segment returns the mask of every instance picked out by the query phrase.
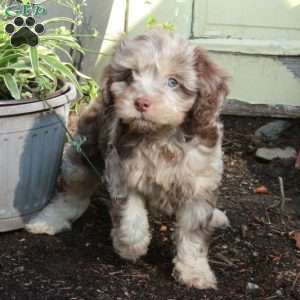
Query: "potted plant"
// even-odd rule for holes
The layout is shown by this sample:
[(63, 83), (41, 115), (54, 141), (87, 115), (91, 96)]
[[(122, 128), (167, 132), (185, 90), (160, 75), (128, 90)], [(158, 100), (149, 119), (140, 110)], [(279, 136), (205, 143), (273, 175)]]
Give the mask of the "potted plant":
[[(72, 49), (84, 53), (77, 40), (73, 30), (69, 30), (64, 27), (58, 27), (52, 26), (63, 21), (72, 23), (74, 28), (80, 21), (80, 6), (72, 0), (58, 0), (57, 2), (72, 9), (76, 8), (76, 15), (73, 19), (63, 18), (50, 19), (39, 24), (32, 15), (17, 16), (8, 19), (5, 15), (5, 1), (0, 1), (0, 232), (22, 228), (30, 216), (43, 208), (49, 200), (54, 190), (56, 178), (58, 173), (65, 139), (65, 124), (69, 111), (69, 105), (78, 98), (78, 93), (86, 101), (96, 96), (98, 89), (97, 84), (90, 78), (82, 74), (75, 68), (71, 57), (67, 49)], [(62, 52), (69, 62), (63, 62), (57, 52)], [(43, 32), (46, 25), (50, 28)]]

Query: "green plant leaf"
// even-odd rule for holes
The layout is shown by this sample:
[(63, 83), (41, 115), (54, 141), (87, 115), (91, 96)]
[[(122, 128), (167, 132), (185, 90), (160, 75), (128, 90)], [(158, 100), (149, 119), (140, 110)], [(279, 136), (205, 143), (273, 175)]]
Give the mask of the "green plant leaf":
[[(70, 48), (77, 52), (84, 54), (85, 52), (83, 48), (78, 41), (78, 37), (96, 37), (96, 34), (76, 34), (76, 29), (83, 19), (82, 9), (86, 4), (86, 0), (54, 0), (55, 3), (68, 7), (71, 11), (72, 17), (58, 17), (43, 21), (43, 25), (49, 25), (49, 30), (43, 35), (39, 37), (39, 46), (35, 48), (30, 48), (27, 44), (16, 48), (11, 45), (11, 36), (5, 32), (4, 28), (9, 20), (3, 15), (5, 7), (12, 1), (6, 0), (0, 0), (0, 97), (9, 98), (6, 96), (10, 93), (12, 98), (18, 99), (39, 98), (53, 94), (58, 87), (60, 80), (72, 82), (83, 95), (83, 101), (88, 102), (95, 97), (98, 91), (97, 84), (89, 77), (79, 72), (73, 64), (73, 59), (69, 52)], [(64, 63), (57, 54), (62, 52), (68, 63)], [(17, 0), (20, 2), (24, 0)]]
[(15, 60), (19, 57), (21, 56), (18, 54), (9, 54), (11, 55), (7, 55), (6, 57), (1, 57), (0, 60), (0, 66), (6, 66), (10, 61)]
[(161, 25), (163, 29), (167, 30), (173, 32), (171, 31), (175, 31), (175, 25), (169, 22), (164, 22), (166, 23), (162, 23)]
[(20, 91), (17, 84), (16, 79), (14, 76), (8, 73), (2, 76), (4, 80), (5, 84), (11, 95), (14, 99), (19, 100), (21, 99), (20, 92)]
[(69, 52), (67, 50), (60, 46), (55, 43), (48, 42), (47, 44), (50, 46), (52, 45), (52, 49), (57, 49), (57, 50), (62, 52), (68, 59), (71, 62), (73, 62), (73, 59)]
[(41, 73), (48, 77), (50, 79), (54, 82), (58, 81), (57, 80), (57, 75), (56, 77), (55, 73), (51, 72), (48, 65), (40, 64), (40, 69)]
[(81, 89), (76, 77), (72, 71), (65, 65), (61, 62), (54, 56), (46, 56), (42, 58), (47, 64), (55, 70), (59, 71), (62, 75), (64, 77), (68, 79), (74, 84), (75, 84), (79, 91)]
[(157, 21), (155, 17), (153, 16), (149, 16), (147, 19), (146, 24), (147, 22), (147, 27), (150, 28), (151, 28), (157, 25)]
[(83, 49), (81, 47), (73, 37), (61, 35), (46, 35), (40, 37), (40, 42), (46, 46), (47, 46), (47, 42), (49, 41), (53, 43), (53, 41), (57, 42), (59, 45), (63, 45), (69, 47), (78, 51), (82, 53), (84, 53)]
[(0, 67), (0, 75), (4, 75), (6, 73), (4, 72), (10, 71), (14, 72), (15, 70), (15, 68), (13, 67)]
[(43, 25), (47, 25), (53, 23), (66, 22), (76, 24), (76, 23), (73, 19), (65, 17), (55, 17), (57, 18), (53, 18), (43, 21), (42, 23)]
[(29, 48), (30, 58), (31, 64), (35, 75), (38, 77), (39, 75), (39, 61), (37, 49), (36, 47), (31, 47)]
[(49, 40), (55, 40), (61, 42), (76, 42), (75, 38), (74, 38), (71, 36), (65, 35), (53, 34), (49, 35), (51, 34), (47, 35), (45, 35), (40, 37), (41, 42), (42, 41)]
[(69, 63), (65, 63), (65, 65), (71, 69), (76, 74), (80, 77), (86, 80), (91, 80), (91, 77), (88, 76), (82, 73), (76, 69), (73, 65)]

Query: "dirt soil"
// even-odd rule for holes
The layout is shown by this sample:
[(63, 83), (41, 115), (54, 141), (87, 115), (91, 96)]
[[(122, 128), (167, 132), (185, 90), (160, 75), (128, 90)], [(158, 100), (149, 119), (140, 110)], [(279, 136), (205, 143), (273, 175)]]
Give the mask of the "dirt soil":
[[(270, 119), (254, 118), (224, 117), (225, 127), (224, 149), (225, 153), (225, 173), (220, 195), (220, 207), (226, 211), (231, 221), (232, 227), (224, 231), (219, 231), (214, 235), (210, 251), (210, 262), (219, 280), (219, 291), (189, 289), (175, 282), (171, 276), (174, 249), (171, 238), (174, 227), (173, 220), (164, 218), (153, 220), (153, 238), (148, 255), (134, 264), (120, 259), (113, 251), (109, 232), (111, 227), (109, 216), (104, 206), (96, 199), (86, 214), (74, 225), (73, 230), (53, 237), (32, 235), (21, 231), (0, 234), (0, 300), (18, 299), (23, 300), (62, 300), (154, 299), (170, 300), (175, 299), (208, 299), (212, 300), (225, 299), (300, 299), (300, 252), (293, 238), (295, 230), (300, 230), (300, 171), (295, 170), (292, 162), (274, 161), (270, 163), (258, 162), (255, 158), (255, 149), (262, 144), (252, 138), (256, 128), (270, 121)], [(300, 150), (300, 124), (294, 121), (293, 127), (285, 132), (273, 145), (278, 146), (292, 146)], [(280, 195), (278, 176), (282, 176), (286, 195), (286, 201), (283, 212), (280, 211)], [(255, 194), (255, 189), (262, 185), (266, 186), (268, 194)]]

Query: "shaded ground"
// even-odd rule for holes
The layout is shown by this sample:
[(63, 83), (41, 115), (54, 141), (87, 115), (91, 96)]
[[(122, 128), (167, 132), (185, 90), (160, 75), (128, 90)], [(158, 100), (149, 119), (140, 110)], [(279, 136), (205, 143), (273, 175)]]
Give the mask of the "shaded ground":
[[(153, 240), (148, 255), (136, 264), (126, 262), (113, 253), (110, 237), (110, 221), (106, 210), (97, 200), (83, 218), (76, 223), (72, 231), (63, 233), (53, 237), (31, 235), (23, 231), (0, 234), (0, 300), (18, 299), (27, 300), (66, 299), (70, 300), (123, 299), (160, 299), (164, 300), (179, 299), (208, 299), (212, 300), (223, 299), (300, 299), (300, 251), (296, 247), (292, 238), (294, 230), (300, 229), (300, 172), (292, 168), (292, 163), (276, 161), (270, 164), (258, 163), (253, 156), (258, 143), (253, 142), (252, 133), (269, 119), (225, 117), (225, 137), (224, 141), (225, 159), (225, 174), (220, 196), (220, 206), (227, 211), (232, 224), (232, 228), (214, 235), (210, 254), (211, 264), (219, 280), (219, 291), (201, 291), (186, 288), (176, 283), (171, 277), (173, 250), (171, 239), (171, 232), (174, 227), (171, 219), (153, 220)], [(300, 124), (295, 122), (293, 128), (285, 133), (274, 145), (281, 146), (293, 146), (300, 149)], [(283, 176), (287, 199), (284, 215), (280, 214), (279, 206), (273, 207), (281, 200), (277, 176)], [(255, 194), (254, 189), (263, 184), (268, 188), (269, 193), (265, 195)], [(257, 285), (255, 290), (246, 287), (252, 284)]]

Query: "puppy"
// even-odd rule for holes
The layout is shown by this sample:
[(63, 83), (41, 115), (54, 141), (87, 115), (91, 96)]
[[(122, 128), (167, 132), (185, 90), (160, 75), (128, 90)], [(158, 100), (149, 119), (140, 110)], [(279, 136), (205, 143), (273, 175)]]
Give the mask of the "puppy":
[[(174, 259), (174, 277), (180, 282), (199, 289), (216, 288), (216, 279), (208, 263), (208, 241), (215, 228), (229, 225), (227, 216), (216, 208), (217, 192), (222, 176), (223, 167), (221, 143), (222, 139), (222, 126), (219, 120), (219, 115), (222, 104), (228, 92), (227, 77), (208, 57), (202, 49), (177, 35), (157, 28), (133, 39), (126, 39), (121, 42), (105, 71), (102, 83), (102, 97), (90, 105), (79, 121), (77, 135), (87, 138), (82, 147), (84, 152), (105, 177), (110, 199), (109, 207), (113, 225), (111, 235), (115, 251), (123, 258), (134, 261), (146, 254), (151, 238), (148, 219), (148, 211), (156, 211), (170, 215), (175, 215), (177, 227), (175, 236), (177, 253)], [(83, 214), (89, 204), (89, 198), (94, 192), (99, 179), (84, 157), (68, 145), (64, 154), (62, 170), (65, 191), (57, 195), (49, 205), (37, 216), (28, 223), (26, 227), (29, 232), (55, 234), (71, 227), (71, 223)]]

